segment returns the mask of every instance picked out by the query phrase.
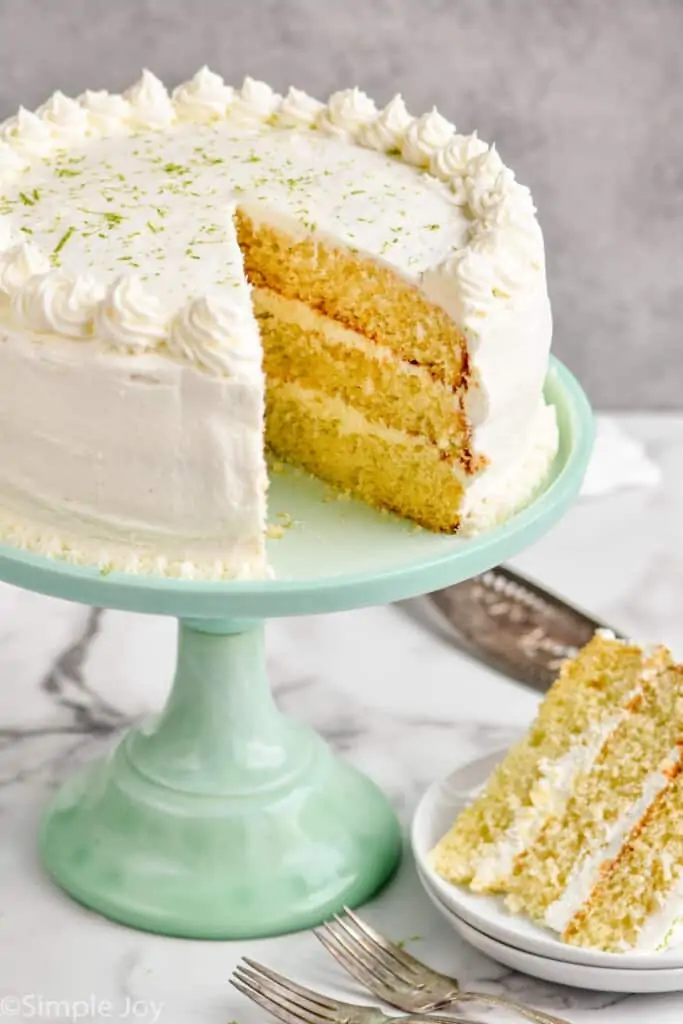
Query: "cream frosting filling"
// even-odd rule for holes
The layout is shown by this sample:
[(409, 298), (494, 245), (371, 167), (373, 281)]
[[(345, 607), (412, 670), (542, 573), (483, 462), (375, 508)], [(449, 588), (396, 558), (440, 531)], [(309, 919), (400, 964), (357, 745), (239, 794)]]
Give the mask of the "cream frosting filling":
[(258, 299), (259, 312), (262, 310), (299, 327), (304, 331), (324, 334), (325, 338), (336, 346), (361, 352), (367, 359), (379, 363), (387, 362), (400, 367), (401, 373), (416, 377), (425, 384), (437, 389), (451, 401), (454, 414), (460, 410), (459, 397), (450, 386), (434, 378), (426, 367), (410, 363), (402, 359), (389, 347), (369, 339), (364, 335), (345, 326), (298, 300), (286, 297), (275, 290), (256, 285), (251, 292)]
[[(359, 410), (348, 404), (343, 398), (307, 388), (296, 382), (290, 381), (276, 381), (278, 393), (284, 397), (293, 399), (300, 403), (309, 407), (325, 418), (334, 419), (341, 435), (355, 434), (380, 438), (390, 444), (407, 447), (424, 447), (426, 439), (368, 418)], [(458, 471), (454, 466), (454, 473)]]

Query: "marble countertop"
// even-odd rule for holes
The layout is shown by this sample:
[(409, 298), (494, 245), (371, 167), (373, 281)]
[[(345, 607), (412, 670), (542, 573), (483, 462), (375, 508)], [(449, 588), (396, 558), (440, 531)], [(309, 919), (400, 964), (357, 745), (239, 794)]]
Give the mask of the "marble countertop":
[[(48, 1001), (64, 1001), (86, 1020), (121, 1019), (160, 1020), (165, 1024), (255, 1023), (265, 1018), (228, 986), (230, 971), (240, 954), (253, 956), (316, 987), (362, 1001), (309, 933), (249, 943), (199, 943), (159, 938), (117, 926), (75, 905), (43, 876), (36, 857), (36, 827), (48, 793), (76, 765), (101, 753), (126, 723), (160, 707), (169, 684), (173, 659), (174, 623), (160, 618), (96, 611), (0, 585), (0, 1018), (5, 996), (23, 999), (23, 1018), (59, 1019)], [(449, 636), (430, 625), (422, 599), (386, 607), (272, 623), (268, 635), (271, 674), (281, 707), (317, 727), (334, 746), (368, 772), (389, 792), (405, 824), (428, 783), (462, 762), (502, 747), (533, 714), (538, 696), (472, 661), (457, 650)], [(683, 511), (683, 416), (621, 416), (628, 431), (641, 439), (663, 472), (663, 485), (581, 500), (557, 528), (515, 563), (521, 569), (641, 639), (666, 641), (683, 654), (683, 547), (679, 542)], [(408, 855), (396, 879), (365, 912), (388, 935), (411, 940), (416, 954), (459, 977), (464, 985), (512, 995), (566, 1016), (577, 1024), (673, 1024), (683, 1018), (683, 995), (625, 996), (561, 988), (511, 972), (467, 947), (445, 924), (422, 893)], [(5, 1004), (8, 1020), (14, 1003)]]

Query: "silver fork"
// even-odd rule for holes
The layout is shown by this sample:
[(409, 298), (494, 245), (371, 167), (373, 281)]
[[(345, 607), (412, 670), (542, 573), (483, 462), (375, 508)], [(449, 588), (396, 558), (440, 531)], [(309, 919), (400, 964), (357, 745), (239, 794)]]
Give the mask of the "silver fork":
[(433, 970), (380, 934), (351, 910), (345, 907), (345, 915), (340, 915), (313, 932), (319, 941), (347, 972), (381, 1000), (405, 1012), (429, 1014), (433, 1011), (474, 1002), (484, 1005), (504, 1007), (537, 1024), (570, 1024), (566, 1020), (550, 1015), (508, 998), (481, 992), (462, 991), (456, 979)]
[(285, 1024), (479, 1024), (473, 1018), (453, 1017), (443, 1018), (418, 1014), (396, 1017), (389, 1016), (376, 1006), (352, 1004), (336, 1000), (300, 985), (270, 969), (245, 957), (229, 981), (239, 992), (269, 1012)]

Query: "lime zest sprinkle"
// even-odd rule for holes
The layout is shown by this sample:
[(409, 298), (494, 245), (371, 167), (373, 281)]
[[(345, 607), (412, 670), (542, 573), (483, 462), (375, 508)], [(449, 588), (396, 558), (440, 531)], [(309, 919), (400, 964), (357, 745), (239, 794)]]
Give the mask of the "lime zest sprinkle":
[(53, 264), (59, 264), (59, 254), (66, 245), (72, 236), (76, 231), (75, 227), (71, 226), (66, 230), (57, 243), (52, 252), (51, 257)]
[(24, 206), (31, 206), (35, 205), (36, 199), (28, 196), (25, 192), (21, 191), (19, 194), (19, 197)]
[(405, 939), (400, 939), (394, 943), (399, 949), (403, 950), (409, 942), (414, 942), (421, 941), (423, 936), (417, 935), (413, 935)]
[(99, 211), (83, 208), (79, 208), (79, 212), (94, 216), (103, 217), (109, 226), (120, 224), (125, 219), (123, 214), (107, 211)]
[(178, 163), (168, 162), (163, 167), (164, 172), (168, 174), (185, 174), (190, 173), (188, 168)]

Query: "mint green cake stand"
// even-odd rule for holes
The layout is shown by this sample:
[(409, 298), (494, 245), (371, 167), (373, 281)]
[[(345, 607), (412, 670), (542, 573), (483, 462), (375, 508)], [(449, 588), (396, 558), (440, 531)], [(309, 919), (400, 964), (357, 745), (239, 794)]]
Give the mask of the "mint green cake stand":
[(62, 787), (46, 813), (40, 840), (43, 862), (56, 881), (79, 901), (109, 917), (138, 928), (175, 936), (222, 939), (266, 936), (316, 925), (345, 905), (360, 905), (390, 877), (400, 857), (401, 839), (396, 817), (387, 799), (371, 781), (334, 754), (313, 731), (281, 715), (270, 694), (265, 666), (263, 621), (269, 617), (302, 615), (384, 603), (420, 594), (472, 577), (524, 549), (560, 518), (576, 496), (589, 459), (593, 430), (589, 403), (571, 374), (555, 360), (547, 378), (547, 397), (557, 408), (561, 439), (559, 454), (545, 490), (529, 507), (492, 533), (469, 540), (433, 534), (352, 501), (331, 501), (324, 485), (294, 471), (272, 475), (270, 501), (272, 519), (289, 515), (294, 523), (269, 548), (277, 578), (268, 581), (206, 582), (101, 573), (0, 546), (0, 578), (23, 587), (91, 605), (176, 616), (180, 619), (177, 670), (167, 705), (156, 720), (131, 730), (106, 758), (91, 765)]

